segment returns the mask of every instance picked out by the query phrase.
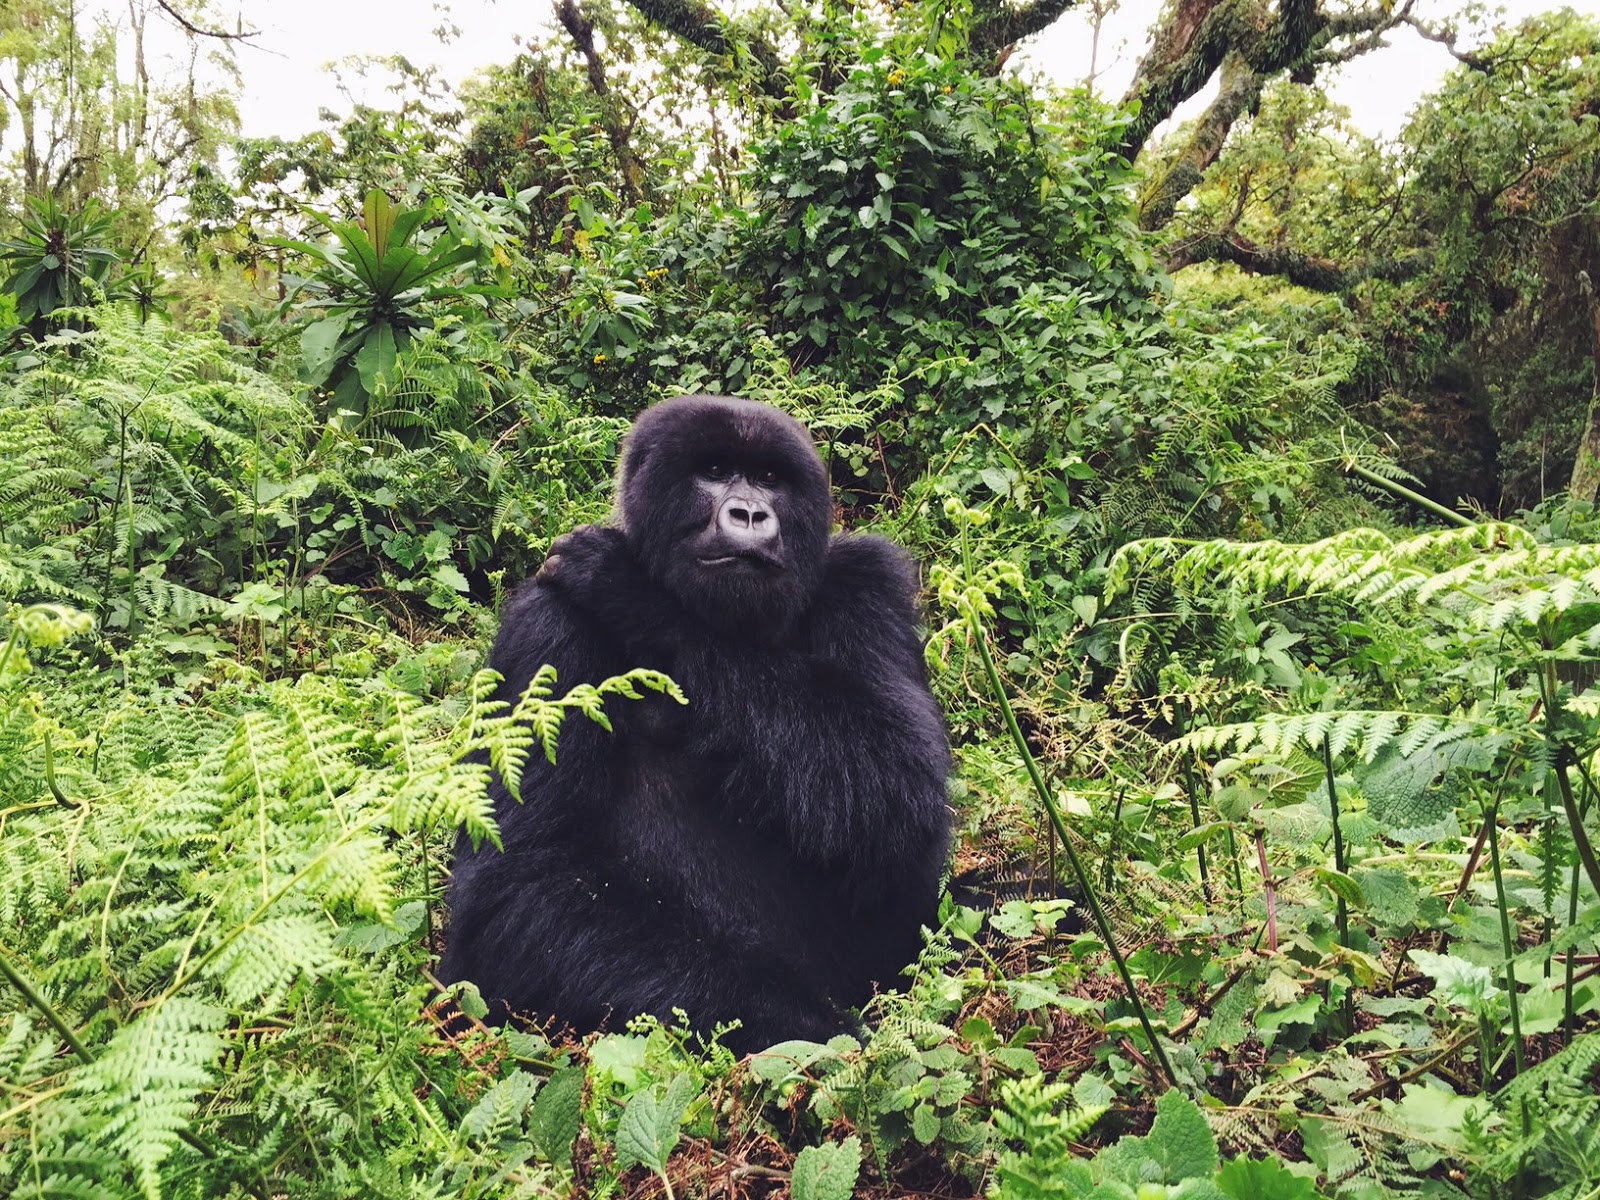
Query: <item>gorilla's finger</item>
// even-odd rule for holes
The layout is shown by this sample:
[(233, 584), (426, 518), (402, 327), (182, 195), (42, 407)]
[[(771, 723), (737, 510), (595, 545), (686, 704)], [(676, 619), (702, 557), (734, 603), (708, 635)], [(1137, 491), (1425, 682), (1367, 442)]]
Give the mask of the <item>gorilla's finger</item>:
[(556, 580), (562, 568), (562, 556), (552, 551), (547, 557), (536, 573), (535, 578), (536, 583), (543, 584), (550, 584)]

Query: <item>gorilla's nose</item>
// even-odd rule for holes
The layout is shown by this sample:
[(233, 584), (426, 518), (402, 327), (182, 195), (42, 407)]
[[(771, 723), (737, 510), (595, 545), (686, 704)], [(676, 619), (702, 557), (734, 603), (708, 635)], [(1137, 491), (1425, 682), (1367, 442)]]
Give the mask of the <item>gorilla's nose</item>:
[(732, 541), (749, 544), (765, 543), (776, 537), (779, 528), (776, 516), (765, 503), (750, 497), (732, 496), (724, 500), (718, 511), (717, 524), (719, 531)]

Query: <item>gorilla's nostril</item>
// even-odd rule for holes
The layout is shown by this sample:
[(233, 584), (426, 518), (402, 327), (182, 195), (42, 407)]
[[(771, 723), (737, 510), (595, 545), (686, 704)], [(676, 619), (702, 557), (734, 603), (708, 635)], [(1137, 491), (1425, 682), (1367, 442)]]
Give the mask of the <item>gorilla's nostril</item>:
[(748, 527), (752, 524), (752, 520), (750, 511), (744, 508), (738, 507), (730, 507), (727, 511), (736, 524), (746, 527)]

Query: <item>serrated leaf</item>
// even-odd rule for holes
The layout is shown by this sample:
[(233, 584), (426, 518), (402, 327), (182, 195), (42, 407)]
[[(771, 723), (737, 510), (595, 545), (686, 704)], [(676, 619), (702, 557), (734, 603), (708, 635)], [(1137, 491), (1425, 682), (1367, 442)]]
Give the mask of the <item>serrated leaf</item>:
[(1152, 1157), (1162, 1164), (1165, 1179), (1171, 1184), (1195, 1177), (1209, 1178), (1216, 1172), (1219, 1158), (1215, 1139), (1203, 1114), (1194, 1102), (1173, 1088), (1156, 1101), (1157, 1116), (1146, 1141)]
[(820, 1058), (832, 1054), (828, 1046), (810, 1041), (794, 1040), (776, 1044), (753, 1056), (747, 1061), (752, 1073), (761, 1082), (775, 1082), (801, 1071), (810, 1066)]
[(1356, 773), (1368, 802), (1369, 814), (1388, 834), (1407, 841), (1429, 840), (1454, 832), (1454, 798), (1448, 789), (1432, 786), (1439, 776), (1450, 769), (1485, 770), (1492, 764), (1501, 741), (1458, 726), (1442, 729), (1430, 734), (1422, 744), (1408, 749), (1404, 738), (1389, 745)]
[(688, 1073), (678, 1073), (662, 1091), (652, 1088), (636, 1092), (627, 1102), (619, 1123), (616, 1141), (619, 1167), (642, 1165), (659, 1174), (665, 1175), (666, 1163), (679, 1140), (679, 1127), (685, 1112), (694, 1095), (694, 1084)]
[(569, 1066), (554, 1073), (535, 1098), (532, 1111), (531, 1132), (534, 1145), (540, 1157), (562, 1168), (570, 1168), (574, 1143), (580, 1129), (584, 1071), (581, 1066)]
[(827, 1143), (802, 1149), (795, 1160), (791, 1178), (791, 1194), (794, 1200), (848, 1200), (853, 1195), (858, 1176), (861, 1159), (861, 1140), (853, 1135), (841, 1143)]
[(1204, 1116), (1196, 1104), (1173, 1088), (1158, 1099), (1156, 1119), (1147, 1137), (1126, 1136), (1097, 1156), (1096, 1163), (1110, 1177), (1131, 1185), (1153, 1182), (1175, 1185), (1191, 1179), (1210, 1180), (1217, 1170), (1219, 1156), (1215, 1139)]
[(1353, 873), (1363, 895), (1365, 908), (1377, 924), (1388, 927), (1402, 927), (1411, 925), (1417, 918), (1422, 896), (1415, 882), (1406, 871), (1396, 868), (1361, 868)]
[(1216, 1179), (1219, 1189), (1234, 1200), (1315, 1200), (1317, 1194), (1312, 1180), (1292, 1173), (1274, 1159), (1254, 1160), (1240, 1157), (1223, 1166)]

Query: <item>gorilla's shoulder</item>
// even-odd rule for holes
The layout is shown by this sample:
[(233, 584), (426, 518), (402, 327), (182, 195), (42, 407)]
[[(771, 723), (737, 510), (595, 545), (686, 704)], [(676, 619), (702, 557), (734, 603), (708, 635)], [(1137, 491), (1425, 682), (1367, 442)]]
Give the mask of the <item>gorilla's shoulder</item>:
[(592, 638), (585, 635), (584, 625), (572, 607), (556, 590), (531, 578), (517, 586), (503, 601), (499, 627), (489, 663), (512, 683), (525, 682), (541, 664), (555, 664), (564, 682), (579, 682), (572, 672), (589, 673)]
[(823, 591), (838, 595), (869, 596), (913, 606), (921, 584), (915, 560), (904, 549), (882, 537), (866, 534), (836, 534), (830, 539)]
[(565, 620), (567, 607), (554, 589), (544, 586), (531, 577), (518, 584), (503, 601), (500, 617), (501, 628)]

